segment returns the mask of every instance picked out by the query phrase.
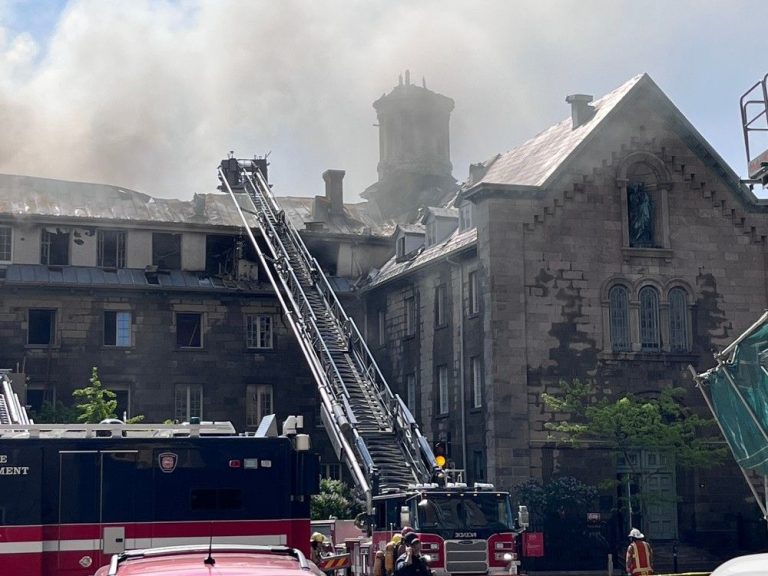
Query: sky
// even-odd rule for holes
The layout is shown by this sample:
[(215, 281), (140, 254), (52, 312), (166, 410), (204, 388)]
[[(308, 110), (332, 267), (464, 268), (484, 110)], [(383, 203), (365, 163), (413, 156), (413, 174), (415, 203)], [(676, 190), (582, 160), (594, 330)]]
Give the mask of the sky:
[(392, 90), (406, 69), (414, 82), (455, 99), (451, 122), (451, 157), (457, 181), (466, 180), (469, 165), (513, 148), (571, 114), (564, 96), (575, 93), (603, 95), (639, 73), (647, 72), (740, 177), (747, 177), (738, 98), (768, 72), (764, 0), (286, 0), (33, 0), (0, 0), (0, 172), (116, 185), (160, 197), (190, 199), (194, 193), (215, 192), (217, 164), (232, 150), (238, 158), (269, 154), (271, 181), (278, 196), (313, 196), (325, 192), (321, 174), (328, 168), (345, 170), (345, 202), (356, 202), (364, 189), (377, 180), (378, 138), (373, 101)]

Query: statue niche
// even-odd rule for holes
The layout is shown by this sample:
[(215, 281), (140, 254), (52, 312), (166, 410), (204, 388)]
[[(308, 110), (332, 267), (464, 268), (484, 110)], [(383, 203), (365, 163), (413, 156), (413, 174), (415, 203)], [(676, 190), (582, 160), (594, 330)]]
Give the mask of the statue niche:
[(644, 182), (635, 182), (627, 185), (627, 197), (629, 232), (629, 247), (651, 248), (656, 247), (655, 236), (655, 203)]

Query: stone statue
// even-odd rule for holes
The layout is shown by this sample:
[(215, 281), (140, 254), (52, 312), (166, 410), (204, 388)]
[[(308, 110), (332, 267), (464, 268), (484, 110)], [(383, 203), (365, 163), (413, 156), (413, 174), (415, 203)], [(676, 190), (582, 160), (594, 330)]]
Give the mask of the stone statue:
[(628, 186), (629, 232), (629, 245), (632, 247), (654, 247), (654, 204), (652, 198), (645, 188), (644, 183), (633, 183)]

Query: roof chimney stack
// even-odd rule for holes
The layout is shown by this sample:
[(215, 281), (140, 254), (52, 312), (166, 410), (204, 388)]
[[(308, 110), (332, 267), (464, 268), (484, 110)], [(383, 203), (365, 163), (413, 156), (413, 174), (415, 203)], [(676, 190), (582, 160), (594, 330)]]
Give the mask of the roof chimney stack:
[(345, 170), (336, 170), (330, 169), (325, 171), (322, 175), (325, 182), (325, 193), (330, 215), (344, 215), (343, 192), (343, 186), (342, 181), (345, 174)]
[(595, 109), (590, 104), (593, 99), (593, 95), (579, 94), (575, 94), (566, 96), (566, 102), (571, 104), (572, 122), (572, 129), (575, 129), (581, 126), (590, 120), (595, 115)]

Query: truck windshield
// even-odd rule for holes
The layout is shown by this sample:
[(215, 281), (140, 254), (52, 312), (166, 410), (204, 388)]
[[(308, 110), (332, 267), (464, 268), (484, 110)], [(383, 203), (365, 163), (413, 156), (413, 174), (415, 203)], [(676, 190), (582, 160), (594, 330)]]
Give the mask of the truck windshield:
[(462, 531), (483, 532), (487, 531), (492, 532), (507, 531), (514, 528), (514, 523), (509, 495), (504, 493), (465, 493), (461, 494), (447, 493), (430, 493), (422, 495), (421, 501), (417, 500), (416, 508), (418, 523), (417, 530), (424, 532), (432, 532), (437, 533)]

